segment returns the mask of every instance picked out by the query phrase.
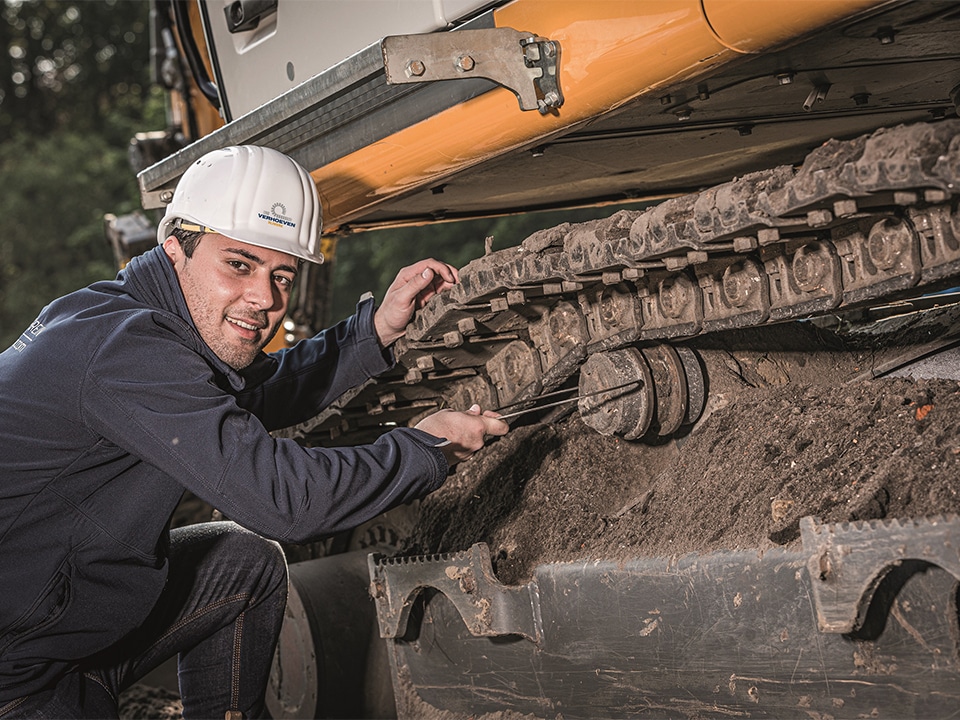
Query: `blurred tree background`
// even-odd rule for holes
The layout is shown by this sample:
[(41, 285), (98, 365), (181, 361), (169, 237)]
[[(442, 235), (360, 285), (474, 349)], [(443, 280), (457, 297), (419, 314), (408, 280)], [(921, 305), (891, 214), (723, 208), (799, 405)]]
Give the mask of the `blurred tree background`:
[(135, 131), (164, 127), (163, 95), (149, 88), (149, 6), (146, 0), (71, 2), (3, 0), (0, 6), (0, 193), (0, 348), (7, 348), (45, 304), (58, 296), (116, 273), (113, 258), (103, 232), (103, 214), (129, 212), (139, 206), (136, 182), (127, 162), (127, 145)]
[[(0, 350), (8, 347), (49, 301), (97, 280), (114, 277), (117, 268), (103, 229), (104, 213), (125, 214), (140, 208), (136, 179), (128, 160), (129, 140), (138, 132), (165, 129), (167, 122), (163, 90), (151, 85), (149, 0), (0, 0), (0, 188)], [(333, 289), (333, 321), (351, 313), (360, 294), (369, 289), (379, 298), (400, 267), (425, 256), (439, 257), (459, 267), (483, 253), (485, 237), (493, 236), (496, 249), (514, 245), (536, 230), (568, 220), (611, 214), (611, 209), (573, 213), (545, 213), (363, 233), (342, 239), (338, 246)]]

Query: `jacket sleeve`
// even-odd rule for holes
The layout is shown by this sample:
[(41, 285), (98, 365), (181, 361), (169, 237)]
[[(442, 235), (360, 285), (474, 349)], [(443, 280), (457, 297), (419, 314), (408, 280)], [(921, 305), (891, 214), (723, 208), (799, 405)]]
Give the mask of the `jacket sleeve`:
[(413, 428), (394, 429), (370, 445), (348, 448), (305, 448), (293, 441), (273, 438), (256, 416), (238, 405), (235, 398), (217, 387), (211, 368), (174, 326), (154, 315), (151, 322), (127, 322), (105, 338), (83, 378), (82, 412), (85, 423), (104, 438), (181, 483), (187, 489), (253, 531), (277, 540), (303, 542), (357, 525), (398, 504), (429, 493), (442, 485), (448, 469), (437, 438)]
[(358, 304), (356, 314), (311, 338), (300, 341), (292, 348), (282, 350), (270, 355), (277, 364), (274, 373), (262, 383), (237, 395), (238, 404), (256, 415), (270, 431), (303, 422), (313, 417), (348, 390), (385, 371), (393, 365), (392, 352), (381, 348), (375, 332), (373, 318), (376, 306), (371, 298)]

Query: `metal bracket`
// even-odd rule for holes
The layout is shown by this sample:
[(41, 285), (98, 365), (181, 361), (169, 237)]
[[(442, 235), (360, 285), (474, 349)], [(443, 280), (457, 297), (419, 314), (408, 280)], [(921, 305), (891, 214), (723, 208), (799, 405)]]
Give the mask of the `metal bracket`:
[(407, 558), (386, 558), (373, 553), (367, 557), (371, 581), (370, 591), (376, 603), (381, 638), (399, 638), (405, 634), (410, 612), (419, 593), (426, 588), (433, 588), (444, 594), (457, 609), (471, 634), (480, 637), (520, 635), (537, 643), (542, 636), (538, 587), (535, 582), (510, 588), (499, 583), (493, 572), (489, 549), (486, 544), (478, 543), (465, 552)]
[(390, 36), (383, 39), (381, 45), (388, 84), (405, 84), (480, 77), (488, 79), (513, 91), (518, 98), (521, 110), (536, 110), (544, 115), (564, 104), (558, 77), (560, 43), (509, 28), (491, 28), (439, 33)]
[(821, 524), (816, 518), (806, 517), (799, 521), (804, 552), (809, 553), (808, 568), (811, 578), (819, 628), (824, 632), (849, 633), (861, 627), (877, 586), (889, 571), (908, 560), (919, 560), (942, 568), (960, 580), (960, 517), (953, 515), (926, 518), (834, 524)]

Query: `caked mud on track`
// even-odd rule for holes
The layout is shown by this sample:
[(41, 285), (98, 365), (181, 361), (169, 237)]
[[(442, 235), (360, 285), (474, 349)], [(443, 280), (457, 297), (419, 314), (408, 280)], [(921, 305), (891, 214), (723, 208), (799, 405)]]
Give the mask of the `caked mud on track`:
[(580, 401), (584, 422), (603, 434), (658, 441), (695, 422), (707, 402), (701, 363), (688, 349), (692, 338), (844, 312), (953, 285), (960, 274), (960, 119), (886, 129), (851, 141), (830, 141), (811, 153), (800, 168), (782, 167), (749, 175), (699, 193), (673, 199), (644, 211), (620, 211), (608, 218), (575, 225), (565, 224), (530, 235), (519, 247), (491, 252), (465, 266), (460, 284), (424, 307), (396, 346), (397, 369), (345, 397), (314, 420), (289, 432), (294, 437), (349, 443), (372, 438), (393, 424), (404, 424), (440, 407), (523, 408), (523, 402), (566, 385), (579, 384), (580, 391), (593, 393), (637, 379), (636, 390)]

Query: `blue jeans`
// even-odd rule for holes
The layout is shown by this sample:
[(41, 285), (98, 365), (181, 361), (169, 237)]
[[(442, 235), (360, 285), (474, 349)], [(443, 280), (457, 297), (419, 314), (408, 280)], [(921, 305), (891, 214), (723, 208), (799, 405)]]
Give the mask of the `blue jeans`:
[(288, 569), (281, 547), (227, 521), (189, 526), (171, 531), (168, 581), (159, 601), (144, 624), (115, 645), (88, 660), (74, 672), (63, 677), (57, 685), (38, 694), (15, 700), (0, 708), (0, 718), (118, 718), (117, 697), (124, 690), (167, 659), (179, 653), (178, 673), (185, 718), (225, 718), (230, 711), (242, 713), (243, 718), (265, 717), (264, 696), (286, 602)]

